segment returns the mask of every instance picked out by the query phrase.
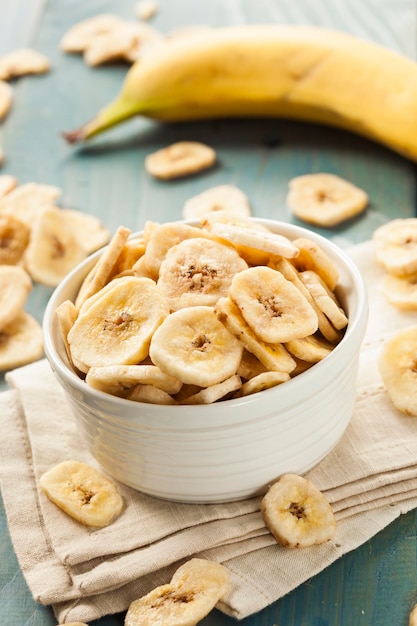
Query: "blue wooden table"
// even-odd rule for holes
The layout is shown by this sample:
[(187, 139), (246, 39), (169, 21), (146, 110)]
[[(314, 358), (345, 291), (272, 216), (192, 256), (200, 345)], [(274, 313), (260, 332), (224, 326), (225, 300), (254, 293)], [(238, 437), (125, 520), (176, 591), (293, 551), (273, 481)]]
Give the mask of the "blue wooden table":
[[(255, 216), (291, 220), (285, 201), (289, 178), (302, 173), (325, 171), (337, 173), (367, 190), (371, 204), (365, 216), (345, 226), (322, 233), (344, 246), (368, 239), (377, 226), (394, 217), (412, 217), (416, 210), (416, 167), (412, 163), (375, 144), (341, 131), (305, 124), (271, 120), (221, 121), (163, 126), (145, 120), (132, 120), (81, 149), (70, 148), (60, 137), (60, 131), (72, 129), (87, 120), (116, 94), (128, 66), (115, 64), (93, 69), (86, 67), (79, 56), (66, 55), (59, 51), (59, 40), (70, 25), (98, 13), (109, 12), (135, 20), (133, 0), (0, 0), (0, 54), (19, 47), (33, 47), (45, 53), (52, 61), (53, 71), (43, 76), (22, 78), (14, 82), (15, 98), (12, 111), (0, 127), (0, 142), (7, 158), (0, 173), (11, 173), (22, 183), (32, 181), (59, 186), (62, 190), (61, 206), (76, 208), (97, 216), (113, 231), (121, 223), (135, 231), (142, 228), (146, 219), (161, 221), (180, 219), (184, 200), (206, 188), (223, 183), (234, 183), (248, 193)], [(245, 626), (360, 626), (407, 626), (409, 609), (417, 602), (417, 518), (415, 511), (401, 517), (373, 539), (262, 612), (240, 622)], [(188, 24), (222, 25), (249, 22), (306, 23), (346, 30), (417, 58), (417, 4), (415, 0), (300, 0), (293, 2), (284, 0), (159, 0), (159, 10), (151, 24), (163, 32)], [(19, 568), (9, 536), (3, 507), (0, 511), (0, 625), (5, 626), (52, 626), (57, 623), (50, 609), (34, 604)], [(219, 166), (199, 176), (168, 183), (154, 181), (144, 171), (143, 162), (147, 153), (179, 139), (201, 140), (215, 147), (219, 155)], [(26, 309), (40, 321), (52, 289), (35, 285)], [(201, 623), (205, 625), (231, 626), (235, 621), (215, 611)], [(94, 622), (99, 626), (123, 625), (123, 615), (113, 615)], [(3, 377), (0, 381), (0, 389), (7, 388)]]

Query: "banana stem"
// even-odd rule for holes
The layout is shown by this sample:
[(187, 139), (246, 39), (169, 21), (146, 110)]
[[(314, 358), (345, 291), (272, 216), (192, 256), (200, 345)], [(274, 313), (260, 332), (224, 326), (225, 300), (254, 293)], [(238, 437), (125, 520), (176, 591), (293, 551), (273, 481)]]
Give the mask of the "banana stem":
[(131, 102), (125, 98), (118, 98), (103, 109), (91, 120), (77, 129), (70, 131), (61, 133), (64, 138), (68, 143), (72, 144), (81, 142), (121, 122), (140, 114), (141, 111), (137, 101)]

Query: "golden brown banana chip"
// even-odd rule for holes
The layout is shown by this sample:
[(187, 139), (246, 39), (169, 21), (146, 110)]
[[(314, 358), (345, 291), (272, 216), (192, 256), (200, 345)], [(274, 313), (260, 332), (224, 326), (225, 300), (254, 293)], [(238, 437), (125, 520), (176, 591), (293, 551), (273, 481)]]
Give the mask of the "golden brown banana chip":
[(336, 523), (332, 509), (324, 495), (309, 480), (294, 474), (286, 474), (270, 487), (261, 502), (261, 512), (267, 527), (281, 545), (292, 548), (301, 548), (308, 547), (328, 541), (333, 537), (336, 529)]
[(114, 483), (100, 472), (88, 464), (74, 460), (69, 460), (56, 465), (41, 475), (39, 482), (40, 487), (50, 500), (71, 517), (84, 525), (100, 528), (109, 525), (115, 518), (119, 516), (123, 508), (123, 500)]
[(35, 318), (26, 312), (22, 311), (6, 326), (0, 330), (0, 371), (10, 370), (33, 362), (39, 360), (43, 354), (43, 337), (41, 325)]
[(209, 146), (200, 142), (192, 141), (181, 141), (168, 146), (148, 155), (145, 160), (145, 167), (148, 173), (154, 177), (165, 180), (181, 177), (193, 174), (213, 166), (216, 160), (216, 152)]
[(21, 262), (25, 251), (29, 243), (31, 230), (27, 224), (9, 214), (3, 215), (0, 214), (0, 265), (15, 265)]
[(319, 245), (314, 241), (304, 237), (300, 237), (293, 241), (294, 245), (298, 247), (299, 251), (298, 255), (292, 261), (299, 272), (306, 270), (313, 270), (319, 275), (331, 291), (334, 291), (337, 285), (339, 277), (339, 273), (334, 263)]
[(411, 326), (395, 333), (385, 341), (381, 350), (378, 363), (380, 373), (388, 395), (394, 406), (400, 411), (405, 414), (417, 417), (417, 326)]

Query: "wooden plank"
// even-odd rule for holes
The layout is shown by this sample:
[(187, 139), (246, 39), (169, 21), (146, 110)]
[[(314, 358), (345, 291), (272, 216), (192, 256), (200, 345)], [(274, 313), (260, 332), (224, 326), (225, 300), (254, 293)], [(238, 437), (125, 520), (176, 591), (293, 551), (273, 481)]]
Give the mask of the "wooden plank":
[[(123, 64), (93, 69), (86, 67), (79, 56), (63, 55), (58, 46), (60, 38), (73, 23), (100, 12), (111, 12), (134, 20), (133, 0), (73, 0), (65, 2), (47, 2), (43, 0), (0, 0), (0, 54), (19, 46), (34, 46), (52, 59), (53, 71), (48, 75), (15, 80), (15, 102), (12, 112), (0, 127), (0, 140), (8, 158), (2, 171), (16, 175), (21, 183), (32, 180), (60, 186), (63, 190), (61, 204), (99, 216), (111, 230), (122, 222), (134, 230), (141, 228), (147, 219), (162, 221), (180, 218), (184, 200), (210, 186), (227, 182), (237, 183), (250, 197), (255, 215), (291, 221), (285, 202), (288, 181), (295, 175), (312, 171), (329, 171), (341, 174), (369, 191), (372, 204), (364, 217), (326, 234), (343, 246), (369, 238), (376, 226), (393, 217), (414, 215), (416, 190), (415, 165), (370, 141), (333, 129), (279, 120), (223, 121), (165, 126), (137, 119), (94, 140), (87, 149), (69, 148), (58, 134), (84, 123), (117, 93), (127, 68)], [(366, 544), (345, 557), (266, 610), (241, 622), (243, 626), (282, 624), (307, 626), (323, 624), (386, 626), (387, 622), (406, 626), (408, 610), (416, 600), (416, 513), (411, 511)], [(280, 0), (213, 0), (204, 3), (191, 0), (159, 0), (160, 10), (151, 24), (165, 32), (187, 24), (217, 25), (260, 22), (307, 23), (345, 30), (416, 58), (417, 32), (417, 9), (414, 0), (302, 0), (287, 2)], [(8, 537), (4, 511), (0, 509), (0, 622), (9, 625), (53, 626), (56, 622), (50, 609), (36, 605), (31, 599)], [(200, 176), (167, 184), (149, 178), (142, 168), (146, 154), (177, 139), (195, 139), (208, 142), (218, 150), (220, 166)], [(36, 285), (27, 307), (41, 322), (44, 307), (52, 290)], [(237, 623), (216, 611), (201, 624), (227, 626)], [(123, 625), (123, 615), (99, 619), (100, 626)]]

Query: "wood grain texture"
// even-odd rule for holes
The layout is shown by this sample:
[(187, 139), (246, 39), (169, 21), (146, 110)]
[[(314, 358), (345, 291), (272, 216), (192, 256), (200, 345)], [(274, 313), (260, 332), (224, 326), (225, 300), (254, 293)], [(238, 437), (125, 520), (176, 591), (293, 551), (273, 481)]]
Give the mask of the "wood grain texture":
[[(364, 216), (332, 231), (319, 231), (344, 246), (370, 238), (375, 227), (394, 217), (414, 216), (416, 207), (416, 165), (373, 143), (334, 129), (280, 120), (221, 121), (165, 126), (137, 118), (95, 139), (85, 148), (71, 148), (60, 138), (60, 130), (71, 130), (90, 118), (117, 93), (128, 66), (117, 64), (93, 69), (87, 68), (79, 56), (60, 53), (58, 40), (71, 25), (96, 13), (109, 12), (134, 20), (134, 0), (0, 0), (0, 54), (18, 47), (32, 46), (48, 55), (54, 68), (48, 75), (14, 80), (15, 100), (11, 113), (0, 126), (0, 142), (7, 156), (1, 172), (14, 174), (21, 183), (33, 181), (56, 185), (62, 189), (61, 206), (76, 208), (97, 216), (112, 230), (122, 223), (134, 230), (142, 228), (147, 219), (162, 221), (180, 218), (185, 199), (211, 186), (223, 183), (235, 183), (249, 195), (255, 216), (293, 220), (284, 203), (289, 179), (301, 173), (324, 171), (340, 174), (368, 191), (372, 203)], [(407, 626), (409, 608), (417, 601), (416, 514), (411, 511), (366, 543), (264, 611), (241, 622), (245, 626), (389, 626)], [(193, 0), (159, 0), (159, 10), (152, 24), (164, 33), (187, 24), (208, 24), (214, 26), (249, 22), (306, 23), (344, 30), (417, 58), (417, 8), (415, 0), (215, 0), (206, 3)], [(53, 626), (56, 622), (50, 609), (34, 604), (17, 563), (9, 537), (4, 511), (0, 508), (0, 623), (9, 626)], [(205, 141), (218, 150), (219, 166), (201, 175), (168, 183), (152, 180), (143, 170), (145, 154), (181, 138)], [(26, 308), (40, 320), (51, 289), (35, 285)], [(237, 622), (215, 611), (202, 622), (205, 626), (230, 626)], [(97, 620), (97, 626), (118, 626), (124, 623), (122, 614)], [(0, 389), (6, 387), (2, 378)]]

